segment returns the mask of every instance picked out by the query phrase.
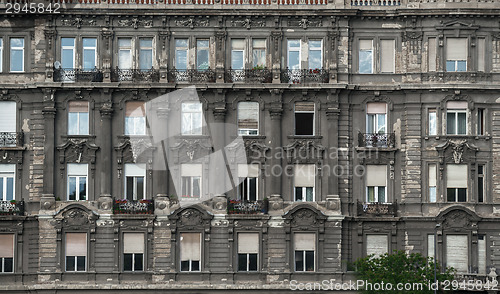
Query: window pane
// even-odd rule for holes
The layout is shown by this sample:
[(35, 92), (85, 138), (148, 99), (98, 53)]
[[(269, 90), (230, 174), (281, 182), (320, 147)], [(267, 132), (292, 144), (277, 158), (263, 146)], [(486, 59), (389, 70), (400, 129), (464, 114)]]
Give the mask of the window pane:
[(436, 187), (430, 187), (429, 190), (429, 201), (432, 202), (436, 202)]
[(126, 199), (131, 200), (133, 200), (133, 187), (134, 177), (126, 177)]
[(12, 177), (8, 177), (7, 179), (7, 183), (6, 200), (13, 200), (14, 192), (14, 179)]
[(386, 202), (385, 193), (385, 187), (378, 187), (378, 202), (384, 203)]
[(257, 271), (257, 254), (249, 254), (249, 271)]
[(187, 260), (185, 261), (181, 261), (181, 271), (189, 271), (189, 261)]
[(4, 258), (4, 272), (13, 272), (13, 258)]
[(455, 69), (455, 61), (446, 61), (446, 71), (449, 72), (453, 72), (457, 71)]
[(124, 254), (124, 260), (123, 258), (124, 267), (124, 271), (132, 271), (132, 254)]
[(77, 256), (77, 271), (85, 271), (85, 261), (86, 257), (84, 256)]
[(289, 40), (288, 43), (289, 47), (301, 48), (300, 47), (300, 40)]
[(322, 67), (322, 54), (321, 50), (310, 50), (309, 53), (309, 68), (312, 69), (321, 69)]
[(82, 135), (88, 135), (89, 133), (89, 113), (87, 112), (81, 112), (83, 113), (79, 113), (80, 124), (79, 125), (79, 134)]
[(68, 192), (68, 199), (71, 200), (76, 200), (76, 177), (69, 177), (68, 182), (69, 191)]
[(83, 41), (82, 42), (84, 47), (96, 47), (97, 40), (94, 38), (83, 38)]
[(295, 190), (295, 201), (302, 201), (302, 187), (296, 187)]
[(303, 255), (303, 251), (295, 251), (295, 267), (296, 271), (304, 271), (304, 264)]
[(192, 265), (190, 266), (192, 267), (191, 270), (194, 271), (199, 271), (200, 269), (200, 262), (198, 261), (191, 261)]
[(360, 50), (359, 55), (359, 73), (366, 74), (370, 74), (373, 72), (372, 57), (372, 51), (370, 50)]
[(367, 198), (368, 202), (375, 202), (375, 187), (367, 187), (367, 194), (368, 192)]
[(466, 126), (466, 113), (458, 113), (458, 130), (457, 134), (465, 134), (467, 133)]
[(478, 202), (484, 202), (484, 182), (483, 177), (479, 177), (478, 180)]
[(300, 59), (299, 61), (300, 56), (300, 52), (298, 51), (290, 51), (288, 55), (288, 68), (291, 69), (300, 69)]
[(295, 123), (296, 135), (314, 135), (314, 113), (295, 113)]
[(73, 256), (67, 256), (66, 259), (66, 271), (75, 271), (75, 257)]
[(74, 67), (74, 49), (62, 49), (62, 58), (61, 56), (62, 68), (65, 69), (73, 69)]
[(78, 200), (87, 200), (86, 196), (87, 178), (85, 177), (80, 177), (79, 180), (79, 187), (80, 199)]
[(10, 59), (11, 65), (11, 71), (23, 71), (23, 58), (24, 58), (23, 54), (23, 50), (11, 50), (11, 61)]
[(187, 47), (188, 45), (188, 39), (176, 39), (175, 44), (176, 47)]
[(384, 134), (386, 131), (386, 115), (384, 114), (377, 114), (377, 133), (380, 134)]
[(313, 187), (307, 187), (306, 190), (306, 201), (313, 201)]
[(83, 56), (83, 69), (89, 71), (89, 70), (93, 70), (96, 66), (95, 62), (96, 58), (96, 53), (95, 49), (84, 49)]
[(247, 271), (247, 254), (238, 254), (238, 271)]
[(249, 198), (248, 200), (252, 201), (256, 201), (257, 199), (257, 178), (249, 178)]
[(374, 130), (375, 123), (375, 119), (376, 115), (374, 114), (371, 114), (367, 115), (367, 133), (375, 133), (375, 128)]
[(466, 67), (466, 61), (457, 61), (457, 72), (465, 72), (467, 70)]
[(133, 135), (134, 133), (134, 117), (125, 117), (125, 134), (128, 135)]
[(238, 70), (239, 69), (243, 69), (244, 67), (244, 53), (243, 51), (239, 51), (233, 50), (231, 53), (231, 68), (234, 69)]
[(200, 113), (194, 113), (192, 116), (193, 121), (192, 124), (193, 127), (192, 134), (196, 134), (201, 135), (202, 133), (202, 114)]
[(455, 188), (448, 188), (447, 191), (447, 201), (450, 202), (455, 202), (456, 200), (455, 196), (456, 190)]
[(436, 113), (435, 111), (433, 112), (429, 112), (429, 135), (437, 135), (437, 120)]
[(135, 254), (134, 259), (134, 266), (135, 266), (134, 270), (137, 271), (143, 271), (143, 254)]
[(152, 68), (152, 58), (153, 52), (152, 54), (152, 49), (141, 49), (140, 52), (139, 59), (140, 69), (143, 70), (148, 70)]
[(131, 69), (132, 67), (131, 51), (129, 50), (120, 50), (119, 53), (119, 68), (122, 69)]
[(201, 194), (200, 189), (200, 177), (193, 177), (193, 193), (192, 197), (200, 197)]
[(176, 50), (176, 57), (175, 55), (176, 61), (176, 66), (175, 64), (176, 69), (183, 70), (187, 69), (187, 50), (178, 50), (180, 49)]
[(138, 199), (144, 199), (144, 177), (136, 177), (137, 187), (137, 192), (136, 190), (137, 198)]
[(456, 134), (455, 118), (456, 114), (457, 113), (452, 112), (448, 112), (450, 113), (447, 113), (447, 134)]
[[(75, 39), (73, 38), (61, 38), (61, 45), (64, 46), (74, 46), (75, 44)], [(19, 43), (16, 43), (13, 41), (18, 39), (12, 39), (12, 42), (13, 46), (19, 46)]]
[(146, 47), (148, 48), (152, 48), (153, 44), (152, 39), (140, 39), (140, 47), (142, 48)]
[(306, 271), (314, 271), (314, 251), (306, 251)]
[(137, 135), (144, 135), (146, 130), (145, 129), (145, 117), (136, 117), (134, 118), (135, 122), (135, 129), (134, 134)]
[(4, 193), (3, 190), (4, 192), (3, 185), (4, 187), (4, 182), (5, 178), (3, 177), (1, 177), (0, 180), (0, 200), (7, 200), (4, 198), (7, 196), (2, 194)]
[(465, 188), (458, 188), (458, 202), (466, 202), (467, 196), (467, 189)]
[(205, 70), (209, 68), (209, 51), (205, 49), (198, 49), (197, 54), (197, 69), (200, 70)]
[(266, 65), (266, 50), (264, 49), (253, 49), (253, 57), (252, 55), (253, 61), (253, 66), (256, 67), (265, 67)]

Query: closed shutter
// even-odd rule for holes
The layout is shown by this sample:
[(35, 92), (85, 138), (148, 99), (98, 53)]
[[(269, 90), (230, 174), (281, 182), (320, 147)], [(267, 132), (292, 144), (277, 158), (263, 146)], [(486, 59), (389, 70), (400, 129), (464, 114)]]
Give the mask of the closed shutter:
[(68, 175), (77, 176), (86, 176), (88, 172), (88, 165), (86, 164), (69, 164), (68, 163), (67, 168)]
[(146, 172), (146, 165), (144, 164), (125, 164), (125, 175), (128, 176), (145, 176)]
[(437, 168), (436, 164), (430, 164), (429, 167), (429, 187), (434, 187), (436, 186)]
[(86, 101), (71, 101), (68, 106), (69, 110), (69, 112), (88, 112), (89, 110), (89, 103)]
[(298, 102), (296, 103), (295, 104), (295, 111), (313, 112), (315, 108), (314, 103), (310, 102)]
[(468, 166), (465, 164), (458, 165), (456, 164), (448, 164), (447, 167), (447, 188), (467, 188), (468, 172)]
[(16, 102), (7, 101), (4, 101), (0, 102), (0, 132), (16, 132)]
[(200, 177), (202, 174), (202, 164), (182, 164), (181, 169), (181, 176), (185, 177), (188, 176), (193, 176)]
[(0, 234), (0, 257), (5, 258), (13, 258), (14, 248), (14, 235), (12, 234)]
[(446, 56), (447, 60), (466, 60), (467, 58), (467, 39), (465, 38), (447, 38)]
[(238, 105), (238, 128), (247, 129), (258, 129), (258, 112), (259, 104), (256, 102), (240, 102)]
[(359, 40), (359, 44), (360, 50), (372, 50), (372, 40)]
[(427, 256), (430, 257), (434, 257), (434, 250), (435, 238), (434, 234), (428, 234), (427, 237), (428, 235), (427, 242), (428, 240), (427, 252)]
[(387, 111), (387, 104), (385, 103), (368, 103), (367, 106), (367, 114), (385, 114)]
[(467, 236), (463, 235), (447, 235), (446, 240), (446, 266), (452, 267), (456, 269), (458, 273), (468, 273), (468, 240)]
[(66, 236), (66, 256), (86, 256), (87, 254), (87, 234), (85, 233), (67, 233)]
[(238, 253), (249, 254), (257, 254), (259, 251), (259, 237), (258, 233), (239, 233), (238, 236)]
[(366, 166), (366, 180), (367, 186), (386, 186), (387, 176), (387, 166), (383, 165), (370, 165)]
[(144, 102), (136, 101), (134, 102), (127, 102), (126, 105), (126, 117), (145, 117), (145, 107)]
[(243, 178), (252, 177), (254, 178), (259, 176), (259, 165), (257, 164), (239, 164), (238, 167), (238, 177)]
[(450, 101), (448, 102), (447, 103), (447, 109), (467, 109), (468, 105), (468, 102), (466, 101)]
[(144, 234), (142, 233), (124, 233), (123, 237), (124, 247), (124, 253), (144, 253)]
[(314, 164), (299, 164), (295, 166), (294, 177), (295, 188), (296, 187), (314, 187), (315, 185), (315, 170), (316, 168)]
[(436, 56), (436, 38), (429, 38), (428, 43), (428, 70), (432, 72), (436, 71), (436, 65), (437, 61)]
[(484, 236), (478, 236), (478, 273), (483, 275), (486, 274), (486, 237)]
[(366, 235), (366, 249), (367, 255), (369, 255), (374, 254), (376, 258), (377, 257), (388, 252), (388, 236), (386, 235)]
[(485, 70), (485, 50), (486, 45), (485, 40), (484, 38), (481, 38), (477, 39), (478, 60), (478, 71), (484, 72)]
[(185, 261), (189, 260), (200, 261), (201, 259), (201, 233), (180, 233), (180, 253), (181, 261)]
[(14, 173), (15, 171), (15, 164), (0, 164), (0, 173)]
[(380, 51), (381, 57), (381, 72), (384, 73), (394, 73), (395, 65), (395, 40), (382, 40), (380, 41), (381, 53)]
[(294, 247), (295, 251), (315, 251), (316, 241), (316, 235), (312, 233), (295, 233), (294, 236)]

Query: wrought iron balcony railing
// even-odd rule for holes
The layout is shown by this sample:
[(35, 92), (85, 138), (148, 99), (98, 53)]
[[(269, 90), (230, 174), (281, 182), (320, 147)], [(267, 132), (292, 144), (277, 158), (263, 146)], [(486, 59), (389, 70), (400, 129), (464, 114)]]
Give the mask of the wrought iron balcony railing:
[(0, 132), (0, 148), (3, 147), (22, 147), (24, 144), (24, 136), (23, 132)]
[(370, 203), (363, 203), (358, 200), (357, 205), (357, 215), (360, 216), (396, 216), (397, 210), (397, 203), (380, 203), (376, 202)]
[(329, 78), (327, 70), (321, 69), (284, 69), (281, 74), (281, 82), (286, 83), (296, 84), (317, 83), (328, 83)]
[(101, 71), (96, 68), (92, 70), (72, 69), (65, 69), (59, 68), (61, 69), (54, 69), (54, 74), (53, 76), (54, 82), (103, 82), (103, 75)]
[(382, 134), (372, 133), (358, 133), (358, 146), (360, 147), (364, 147), (387, 148), (394, 148), (395, 146), (395, 134), (393, 133), (386, 133)]
[(225, 81), (229, 83), (272, 83), (272, 74), (271, 70), (267, 69), (242, 69), (238, 70), (228, 69), (225, 74)]
[(182, 82), (191, 83), (215, 83), (215, 73), (212, 69), (202, 70), (193, 69), (179, 70), (174, 68), (168, 72), (168, 80), (171, 82), (184, 83)]
[(133, 200), (121, 199), (119, 200), (115, 200), (113, 204), (113, 213), (116, 214), (154, 214), (154, 201), (145, 199), (141, 200)]
[(8, 200), (6, 201), (0, 201), (0, 215), (17, 215), (21, 216), (24, 215), (24, 201)]
[(146, 70), (140, 69), (121, 69), (117, 68), (111, 71), (111, 80), (114, 82), (126, 81), (137, 82), (159, 82), (160, 76), (159, 71), (155, 69), (150, 69)]
[(266, 199), (264, 200), (251, 201), (239, 200), (228, 200), (227, 210), (229, 214), (256, 214), (260, 213), (267, 214), (268, 212), (268, 200)]
[(401, 0), (351, 0), (351, 5), (354, 6), (400, 6), (401, 4)]

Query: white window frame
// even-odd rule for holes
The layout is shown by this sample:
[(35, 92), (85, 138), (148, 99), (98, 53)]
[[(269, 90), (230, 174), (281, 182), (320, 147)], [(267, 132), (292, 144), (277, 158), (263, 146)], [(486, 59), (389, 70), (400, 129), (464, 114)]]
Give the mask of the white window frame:
[[(202, 135), (203, 131), (203, 106), (201, 102), (183, 102), (181, 106), (181, 131), (182, 135), (187, 135), (185, 136), (194, 135)], [(185, 111), (182, 106), (182, 105), (186, 104), (199, 104), (200, 106), (200, 110), (198, 111), (193, 111), (187, 110)], [(187, 131), (183, 125), (184, 121), (184, 114), (189, 114), (190, 126), (190, 127)], [(200, 124), (202, 125), (196, 126), (194, 126), (194, 115), (199, 115), (200, 117)]]
[[(467, 48), (466, 49), (466, 54), (465, 59), (450, 59), (449, 56), (446, 56), (445, 65), (445, 71), (448, 72), (466, 72), (468, 71), (467, 66), (468, 68), (468, 62), (467, 58), (469, 53), (469, 42), (468, 38), (461, 37), (457, 38), (454, 38), (454, 37), (450, 39), (465, 39)], [(460, 62), (461, 61), (465, 61), (465, 71), (458, 71), (458, 62)], [(448, 65), (447, 67), (448, 62), (453, 62), (454, 64), (454, 70), (450, 71), (448, 71)], [(447, 38), (446, 41), (446, 46), (445, 51), (449, 50), (447, 48), (449, 45), (448, 40), (451, 38)]]
[[(86, 50), (90, 50), (94, 51), (94, 68), (97, 68), (98, 64), (97, 47), (98, 46), (97, 41), (98, 43), (97, 38), (91, 37), (83, 37), (82, 40), (82, 70), (91, 71), (94, 69), (92, 68), (93, 69), (84, 68), (85, 64), (85, 52)], [(84, 40), (87, 39), (91, 39), (95, 40), (96, 45), (94, 46), (87, 46), (83, 45), (85, 44)]]
[[(233, 38), (235, 39), (231, 39), (231, 70), (243, 70), (246, 68), (246, 59), (247, 61), (246, 52), (246, 39), (238, 38)], [(241, 52), (242, 54), (242, 63), (243, 61), (242, 68), (240, 69), (241, 68), (237, 68), (239, 69), (233, 68), (233, 53), (237, 53), (235, 52)], [(244, 44), (243, 49), (234, 49), (233, 46), (233, 41), (237, 41), (235, 40), (242, 40)]]
[(3, 64), (4, 42), (4, 38), (2, 37), (0, 37), (0, 73), (3, 72)]
[[(4, 236), (7, 235), (11, 236), (13, 242), (12, 247), (12, 252), (11, 250), (12, 257), (0, 257), (0, 273), (14, 273), (15, 271), (15, 267), (16, 263), (15, 256), (16, 249), (15, 246), (16, 242), (16, 238), (15, 234), (11, 234), (7, 233), (8, 234), (3, 234)], [(5, 271), (5, 261), (7, 258), (11, 258), (12, 260), (12, 271)]]
[[(252, 44), (252, 57), (251, 55), (252, 61), (252, 65), (253, 67), (262, 66), (265, 68), (267, 67), (267, 40), (264, 38), (253, 38), (252, 41), (251, 46)], [(256, 62), (256, 60), (254, 60), (254, 52), (257, 50), (263, 50), (264, 52), (265, 59), (264, 60), (265, 63), (263, 65), (255, 64)], [(254, 41), (262, 41), (262, 40), (264, 41), (264, 45), (263, 47), (255, 46)]]
[[(324, 60), (324, 55), (323, 57), (324, 52), (323, 47), (323, 40), (321, 39), (312, 39), (308, 40), (308, 69), (313, 69), (311, 70), (318, 69), (323, 69), (324, 65), (323, 66)], [(312, 68), (310, 65), (310, 56), (311, 51), (316, 51), (320, 51), (321, 61), (320, 60), (321, 66), (320, 68)], [(311, 49), (311, 42), (315, 42), (313, 41), (319, 41), (320, 43), (320, 45), (319, 50), (318, 50), (316, 46), (314, 49)]]
[[(10, 39), (10, 72), (16, 73), (17, 72), (21, 72), (19, 73), (25, 72), (25, 51), (26, 41), (24, 37), (13, 37), (11, 38)], [(22, 54), (21, 66), (22, 68), (20, 71), (12, 69), (12, 52), (15, 50), (21, 50)], [(15, 39), (19, 39), (23, 41), (23, 45), (22, 47), (14, 46), (12, 44), (12, 40), (14, 40)]]
[(296, 104), (294, 104), (294, 128), (296, 128), (297, 124), (297, 120), (296, 115), (298, 113), (312, 113), (313, 115), (313, 122), (312, 120), (313, 128), (313, 133), (310, 135), (297, 135), (297, 131), (296, 129), (294, 130), (294, 134), (298, 136), (315, 136), (316, 132), (316, 107), (315, 103), (310, 103), (313, 105), (314, 109), (313, 111), (304, 111), (296, 110)]
[[(194, 183), (196, 179), (198, 179), (199, 185), (200, 194), (199, 198), (201, 198), (203, 194), (202, 193), (202, 176), (181, 176), (182, 186), (182, 193), (185, 189), (183, 188), (187, 187), (186, 191), (189, 191), (191, 195), (182, 195), (182, 198), (189, 198), (198, 199), (198, 197), (193, 197), (192, 195), (194, 188)], [(188, 187), (185, 186), (186, 181), (187, 183), (188, 181)]]
[[(146, 110), (146, 103), (143, 103), (143, 104), (144, 112), (144, 116), (127, 116), (127, 114), (125, 111), (125, 119), (124, 134), (127, 136), (142, 136), (146, 135), (147, 132), (146, 127), (146, 119), (147, 115)], [(140, 124), (144, 124), (142, 128), (143, 132), (139, 132), (136, 127)], [(133, 126), (130, 130), (130, 128), (127, 129), (128, 121), (131, 121)], [(125, 108), (127, 109), (127, 104), (126, 102)]]
[[(74, 174), (70, 173), (69, 169), (70, 169), (69, 163), (66, 168), (67, 168), (67, 185), (66, 183), (67, 189), (67, 200), (70, 201), (89, 201), (89, 192), (88, 171), (88, 164), (77, 164), (80, 165), (85, 165), (87, 173), (85, 175), (80, 173), (76, 173)], [(86, 191), (86, 198), (88, 199), (80, 199), (80, 192), (79, 187), (80, 179), (81, 179), (83, 178), (85, 179)], [(70, 178), (75, 178), (75, 185), (76, 183), (75, 192), (75, 200), (70, 200)]]
[[(133, 48), (134, 46), (133, 39), (130, 37), (119, 37), (117, 41), (118, 53), (117, 60), (118, 58), (118, 68), (122, 70), (130, 70), (134, 68), (134, 52)], [(120, 52), (122, 52), (122, 51), (126, 52), (128, 51), (130, 55), (130, 66), (128, 67), (122, 67), (120, 60)], [(130, 40), (130, 46), (120, 46), (120, 42), (121, 38), (123, 40)]]
[[(185, 261), (188, 261), (189, 269), (183, 271), (182, 268), (182, 256), (180, 256), (179, 261), (179, 268), (180, 272), (201, 272), (202, 268), (203, 250), (203, 235), (202, 233), (192, 232), (193, 233), (200, 234), (200, 253), (199, 251), (200, 260), (198, 260), (199, 265), (199, 269), (198, 270), (194, 270), (192, 269), (193, 263), (193, 261), (197, 261), (190, 259)], [(180, 236), (179, 238), (180, 240), (183, 233), (180, 233)], [(182, 246), (182, 242), (178, 245), (181, 247)], [(190, 234), (192, 233), (187, 233), (187, 232), (185, 233)]]
[[(128, 190), (127, 184), (129, 176), (133, 178), (132, 197), (133, 200), (138, 200), (146, 199), (146, 164), (139, 164), (127, 163), (125, 166), (125, 175), (124, 190), (125, 198), (128, 199), (127, 190), (128, 192)], [(142, 177), (143, 179), (143, 197), (142, 199), (138, 199), (137, 180), (137, 178), (141, 178)], [(139, 169), (143, 171), (139, 172)]]
[[(240, 115), (240, 106), (246, 103), (256, 103), (257, 105), (256, 113), (257, 127), (256, 129), (243, 128), (239, 128), (239, 125), (238, 128), (238, 133), (239, 135), (248, 136), (257, 136), (259, 135), (260, 117), (260, 103), (256, 102), (243, 101), (238, 103), (237, 116), (237, 123), (239, 123)], [(256, 132), (253, 135), (252, 132)]]
[[(255, 186), (256, 184), (255, 193), (255, 199), (258, 200), (258, 198), (259, 192), (258, 194), (259, 186), (259, 181), (258, 177), (245, 177), (238, 186), (238, 195), (240, 199), (240, 200), (253, 201), (251, 200), (250, 199), (250, 184), (252, 179), (255, 179)], [(242, 191), (241, 188), (244, 184), (246, 187), (246, 191)]]
[[(188, 38), (176, 38), (174, 41), (175, 52), (174, 53), (174, 66), (176, 70), (181, 71), (186, 71), (188, 68), (189, 70), (189, 62), (190, 58), (189, 53), (189, 47), (190, 43)], [(177, 65), (178, 65), (177, 54), (178, 51), (185, 51), (186, 53), (186, 67), (184, 68), (178, 68)], [(177, 40), (186, 40), (187, 42), (187, 46), (177, 46)]]
[[(487, 165), (482, 163), (480, 163), (479, 165), (478, 163), (478, 168), (477, 175), (478, 179), (477, 184), (478, 182), (477, 202), (480, 203), (485, 203), (486, 201), (486, 194), (487, 196), (486, 189), (486, 171)], [(482, 187), (482, 196), (479, 192), (479, 188), (480, 186)], [(482, 197), (482, 201), (479, 201), (479, 196), (481, 195)], [(483, 180), (482, 181), (482, 185), (481, 186), (480, 183), (479, 179)], [(481, 168), (482, 169), (481, 173), (480, 173), (479, 169)]]
[[(379, 66), (378, 64), (379, 69), (379, 73), (384, 74), (393, 74), (395, 73), (396, 63), (396, 39), (379, 39), (378, 41), (378, 45), (379, 51), (378, 49), (378, 54)], [(384, 41), (393, 41), (394, 47), (392, 47), (392, 59), (393, 57), (392, 63), (392, 67), (391, 71), (384, 71), (382, 70), (384, 59), (383, 61), (382, 42)]]
[[(154, 66), (154, 62), (155, 58), (154, 53), (154, 47), (155, 45), (154, 38), (150, 37), (141, 37), (137, 39), (139, 46), (139, 51), (137, 56), (138, 62), (137, 61), (138, 66), (137, 68), (142, 71), (147, 71), (151, 70)], [(141, 55), (141, 51), (145, 50), (144, 51), (146, 50), (150, 52), (151, 56), (151, 67), (149, 68), (141, 68), (141, 59), (140, 61)], [(142, 46), (141, 43), (142, 40), (146, 40), (151, 41), (151, 46)]]
[[(66, 67), (62, 67), (63, 70), (72, 70), (76, 68), (76, 38), (72, 37), (61, 37), (61, 64), (62, 62), (62, 57), (64, 50), (71, 50), (72, 54), (72, 67), (70, 68)], [(63, 45), (62, 46), (63, 39), (72, 39), (73, 41), (73, 46)]]
[(438, 132), (437, 111), (437, 109), (433, 108), (429, 109), (428, 110), (428, 135), (431, 136), (437, 136)]
[[(84, 257), (85, 259), (84, 266), (84, 270), (78, 270), (78, 260), (77, 260), (79, 256), (76, 256), (68, 255), (67, 250), (67, 243), (66, 245), (67, 240), (66, 237), (68, 233), (66, 233), (65, 240), (64, 248), (65, 248), (64, 262), (64, 266), (65, 272), (87, 272), (88, 256), (89, 252), (88, 243), (88, 234), (84, 234), (86, 235), (86, 241), (85, 245), (86, 253)], [(75, 262), (75, 265), (74, 270), (68, 270), (67, 263), (67, 258), (69, 257), (73, 257)]]
[[(210, 69), (210, 40), (205, 38), (200, 38), (196, 39), (196, 70), (201, 71), (205, 71)], [(207, 51), (208, 55), (207, 53), (208, 60), (207, 61), (208, 63), (208, 67), (205, 69), (201, 69), (199, 66), (199, 52), (201, 51)], [(204, 42), (204, 41), (208, 42), (208, 46), (206, 47), (200, 45), (200, 42)]]
[[(74, 101), (70, 101), (68, 104), (68, 135), (89, 135), (90, 129), (90, 111), (84, 112), (75, 112), (69, 111), (69, 104)], [(70, 134), (70, 117), (69, 119), (70, 113), (76, 113), (77, 117), (77, 124), (76, 128), (77, 132), (73, 134)], [(88, 118), (87, 125), (87, 132), (85, 133), (80, 133), (80, 124), (81, 126), (80, 115), (82, 114), (87, 114)], [(88, 106), (88, 110), (90, 110), (90, 104), (91, 103), (87, 102)]]
[[(315, 200), (315, 188), (314, 186), (310, 187), (312, 186), (307, 187), (295, 186), (294, 189), (294, 197), (295, 201), (300, 202), (314, 202)], [(311, 201), (307, 201), (307, 190), (308, 188), (312, 189), (312, 195), (313, 199)], [(302, 199), (298, 200), (297, 197), (296, 189), (301, 189), (302, 191)]]
[[(374, 55), (375, 55), (374, 44), (375, 40), (373, 39), (368, 39), (360, 38), (362, 39), (358, 39), (358, 73), (361, 74), (374, 74), (375, 70), (375, 66), (374, 61), (375, 60)], [(371, 54), (371, 71), (369, 72), (360, 72), (361, 58), (360, 59), (361, 52), (370, 52)], [(365, 41), (367, 40), (371, 41), (371, 50), (361, 49), (360, 43), (361, 45), (361, 41)]]
[[(13, 164), (0, 164), (0, 181), (2, 181), (2, 191), (2, 196), (3, 196), (0, 200), (5, 201), (16, 200), (16, 176), (15, 165)], [(13, 184), (12, 191), (12, 199), (7, 199), (7, 182), (9, 178), (12, 178), (12, 186)]]
[[(446, 116), (446, 134), (449, 135), (467, 135), (468, 133), (468, 126), (467, 109), (447, 109)], [(465, 115), (465, 134), (459, 134), (458, 131), (458, 124), (459, 126), (458, 118), (458, 114), (460, 113), (464, 113)], [(449, 128), (448, 123), (448, 116), (449, 114), (453, 114), (455, 117), (454, 124), (455, 122), (455, 131), (454, 133), (450, 133), (448, 132)]]
[[(287, 42), (287, 68), (290, 70), (298, 70), (302, 69), (302, 62), (301, 64), (302, 58), (302, 43), (300, 39), (288, 39)], [(294, 68), (290, 67), (290, 52), (292, 52), (293, 51), (298, 51), (299, 53), (298, 64), (298, 68)], [(299, 43), (299, 47), (291, 47), (290, 45), (292, 41), (298, 41)]]
[[(388, 199), (387, 190), (387, 186), (367, 186), (366, 189), (366, 202), (369, 203), (391, 203), (387, 201)], [(379, 198), (379, 191), (382, 187), (383, 188), (385, 197), (386, 198), (384, 202), (380, 202), (378, 198)], [(370, 188), (373, 188), (374, 190), (374, 200), (373, 202), (369, 201), (369, 192)]]

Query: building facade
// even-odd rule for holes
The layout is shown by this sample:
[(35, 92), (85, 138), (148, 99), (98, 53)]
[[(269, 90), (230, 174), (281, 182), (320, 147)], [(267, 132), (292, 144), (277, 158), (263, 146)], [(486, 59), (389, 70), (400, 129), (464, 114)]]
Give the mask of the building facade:
[[(0, 260), (0, 291), (7, 293), (94, 293), (130, 290), (152, 293), (187, 290), (191, 293), (282, 292), (291, 291), (291, 282), (345, 282), (354, 279), (352, 261), (368, 255), (401, 250), (435, 256), (443, 266), (454, 266), (462, 279), (493, 280), (500, 263), (500, 3), (491, 0), (67, 0), (50, 4), (3, 1), (0, 28)], [(226, 163), (245, 154), (249, 161), (223, 171), (210, 169), (211, 153), (225, 148)], [(214, 184), (204, 179), (230, 172), (238, 181), (233, 189), (214, 194)], [(147, 119), (152, 114), (161, 125), (165, 141), (154, 144)], [(173, 95), (182, 88), (195, 96)], [(206, 124), (225, 124), (225, 128), (209, 128)], [(238, 135), (244, 137), (240, 145), (232, 143)], [(182, 205), (187, 198), (197, 202), (193, 205)], [(154, 104), (158, 97), (166, 97), (161, 105)]]

